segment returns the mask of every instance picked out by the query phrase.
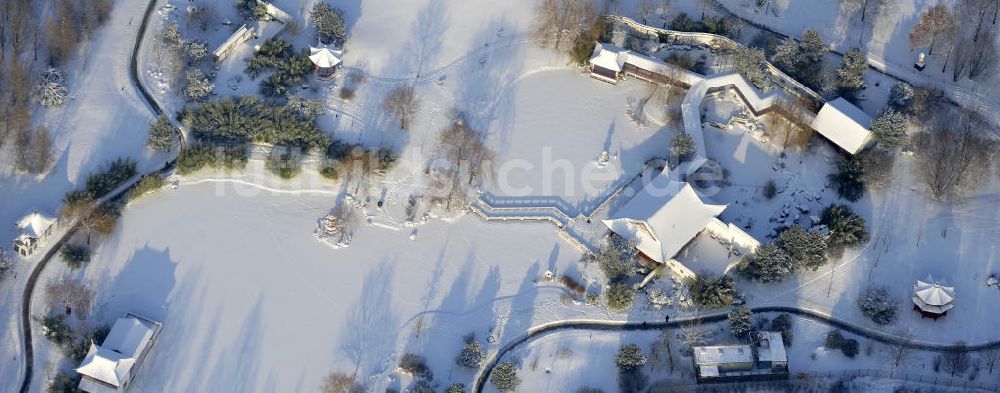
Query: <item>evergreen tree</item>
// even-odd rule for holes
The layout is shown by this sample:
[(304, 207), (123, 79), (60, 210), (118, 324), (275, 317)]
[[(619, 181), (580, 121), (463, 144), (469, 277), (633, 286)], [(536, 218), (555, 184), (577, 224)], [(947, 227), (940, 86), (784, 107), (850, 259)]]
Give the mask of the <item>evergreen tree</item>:
[(642, 367), (646, 364), (646, 358), (638, 345), (634, 344), (621, 345), (618, 354), (616, 357), (616, 364), (620, 369), (629, 371), (636, 370)]
[(738, 338), (745, 339), (750, 337), (751, 327), (750, 325), (752, 314), (750, 310), (747, 306), (743, 305), (735, 308), (729, 313), (727, 317), (732, 335)]
[(36, 98), (39, 104), (46, 108), (55, 107), (59, 107), (65, 104), (69, 97), (64, 78), (61, 72), (55, 68), (49, 67), (42, 74), (36, 88)]
[(896, 318), (897, 305), (890, 297), (887, 290), (881, 287), (869, 286), (859, 294), (857, 305), (859, 309), (875, 323), (881, 325), (892, 323)]
[(456, 359), (456, 364), (463, 367), (472, 368), (479, 368), (485, 359), (481, 343), (475, 342), (470, 342), (464, 346), (463, 350)]
[(335, 44), (341, 44), (346, 37), (347, 33), (347, 26), (343, 16), (343, 12), (341, 9), (332, 7), (326, 3), (318, 2), (313, 7), (310, 14), (319, 36), (319, 40), (324, 43)]
[(733, 279), (727, 275), (722, 275), (711, 277), (706, 277), (703, 275), (697, 275), (688, 285), (688, 290), (692, 300), (696, 305), (706, 308), (719, 308), (728, 306), (732, 304), (736, 291)]
[(606, 291), (606, 300), (608, 307), (615, 311), (621, 311), (627, 309), (632, 306), (635, 294), (635, 290), (629, 285), (622, 283), (613, 283)]
[(670, 150), (671, 157), (676, 158), (678, 163), (684, 162), (688, 161), (694, 157), (696, 150), (695, 142), (691, 136), (684, 132), (680, 132), (672, 138)]
[(888, 150), (892, 150), (901, 146), (907, 142), (907, 118), (902, 112), (898, 112), (890, 107), (883, 114), (873, 121), (871, 129), (875, 139), (880, 147)]
[(455, 383), (455, 384), (450, 385), (446, 388), (445, 393), (466, 393), (466, 388), (464, 384), (459, 383)]
[(826, 245), (826, 241), (823, 235), (817, 232), (811, 232), (798, 225), (795, 225), (781, 232), (777, 241), (779, 246), (786, 251), (787, 254), (793, 262), (795, 268), (804, 268), (815, 270), (827, 262)]
[(90, 261), (91, 257), (91, 251), (89, 247), (82, 245), (65, 244), (60, 250), (60, 255), (64, 262), (73, 270), (80, 268), (85, 263)]
[(787, 252), (776, 244), (764, 244), (756, 249), (756, 251), (744, 257), (740, 265), (740, 271), (747, 276), (765, 283), (780, 281), (792, 273), (794, 268), (793, 262)]
[(771, 59), (774, 64), (783, 71), (788, 74), (794, 76), (798, 75), (800, 61), (802, 57), (799, 44), (795, 39), (788, 37), (782, 41), (779, 45), (775, 47), (774, 52)]
[(828, 175), (829, 179), (834, 183), (838, 195), (847, 200), (853, 202), (860, 200), (865, 191), (865, 185), (863, 181), (864, 169), (861, 162), (857, 158), (846, 159), (839, 164), (837, 173)]
[(635, 266), (637, 262), (637, 258), (635, 248), (635, 243), (616, 235), (612, 235), (607, 237), (603, 245), (593, 257), (597, 261), (600, 268), (610, 282), (631, 276), (635, 273)]
[(211, 94), (214, 87), (207, 77), (198, 69), (194, 69), (187, 72), (186, 76), (185, 97), (190, 101), (202, 101), (208, 98)]
[(907, 112), (914, 97), (914, 90), (907, 82), (900, 81), (891, 88), (889, 102), (890, 107), (901, 112)]
[(851, 94), (865, 87), (863, 76), (867, 68), (866, 59), (860, 48), (855, 46), (848, 49), (844, 54), (842, 63), (836, 72), (837, 81), (836, 86), (841, 93)]
[(845, 205), (833, 204), (824, 209), (821, 215), (821, 223), (828, 226), (829, 231), (829, 235), (827, 239), (827, 245), (834, 247), (847, 247), (859, 245), (865, 243), (869, 240), (869, 235), (865, 227), (865, 219), (854, 214), (850, 207)]
[(494, 368), (490, 376), (490, 382), (499, 390), (505, 392), (515, 391), (522, 381), (518, 376), (516, 367), (513, 362), (507, 361), (499, 364)]
[(177, 139), (177, 130), (170, 122), (166, 115), (161, 115), (149, 125), (149, 135), (147, 141), (147, 147), (154, 151), (169, 151), (176, 145)]

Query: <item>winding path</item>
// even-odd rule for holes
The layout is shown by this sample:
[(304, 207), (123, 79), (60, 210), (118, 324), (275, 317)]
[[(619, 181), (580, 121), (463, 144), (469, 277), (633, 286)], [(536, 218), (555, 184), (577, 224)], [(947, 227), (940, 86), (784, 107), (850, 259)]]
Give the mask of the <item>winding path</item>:
[[(697, 319), (706, 323), (718, 322), (726, 319), (729, 311), (718, 311), (710, 314), (672, 319), (667, 322), (640, 322), (593, 320), (572, 320), (552, 322), (534, 327), (503, 346), (496, 353), (476, 376), (472, 392), (482, 393), (491, 372), (505, 355), (522, 345), (539, 337), (552, 333), (566, 330), (633, 331), (659, 330), (679, 327), (684, 323)], [(904, 338), (874, 330), (847, 321), (836, 319), (828, 314), (816, 310), (781, 306), (764, 306), (750, 309), (754, 313), (782, 312), (813, 320), (882, 343), (892, 345), (901, 345), (912, 349), (939, 352), (947, 352), (959, 347), (952, 344), (941, 344)], [(969, 351), (979, 351), (1000, 348), (1000, 340), (968, 345), (964, 348)]]
[[(32, 334), (31, 301), (33, 293), (40, 275), (49, 262), (63, 245), (76, 233), (80, 225), (79, 221), (75, 221), (70, 224), (70, 228), (59, 238), (52, 245), (34, 267), (29, 276), (21, 300), (21, 325), (23, 341), (24, 358), (24, 373), (20, 389), (20, 393), (29, 393), (33, 374), (34, 359)], [(130, 76), (133, 84), (149, 107), (154, 116), (164, 115), (162, 109), (152, 96), (140, 82), (138, 70), (138, 53), (157, 0), (150, 0), (146, 10), (135, 41), (130, 61)], [(110, 193), (97, 200), (91, 208), (95, 208), (100, 205), (123, 197), (127, 192), (144, 174), (130, 179)], [(164, 172), (169, 171), (173, 168), (176, 158), (167, 161), (161, 168), (151, 171), (150, 173)], [(180, 137), (180, 143), (184, 144), (184, 138)]]

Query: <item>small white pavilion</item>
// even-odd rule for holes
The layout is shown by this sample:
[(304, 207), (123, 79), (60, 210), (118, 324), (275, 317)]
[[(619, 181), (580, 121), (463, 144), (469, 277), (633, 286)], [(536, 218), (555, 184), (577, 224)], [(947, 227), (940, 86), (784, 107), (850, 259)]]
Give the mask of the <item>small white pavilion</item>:
[(872, 123), (872, 118), (859, 108), (841, 97), (840, 97), (825, 103), (811, 123), (811, 127), (834, 144), (849, 154), (856, 154), (872, 143), (872, 134), (869, 130)]
[(954, 307), (954, 287), (950, 287), (944, 286), (937, 282), (929, 283), (933, 280), (928, 280), (928, 282), (917, 280), (913, 287), (914, 294), (912, 298), (914, 305), (914, 310), (920, 312), (922, 317), (926, 317), (936, 319), (947, 314), (948, 310)]
[(46, 238), (51, 232), (52, 226), (57, 220), (41, 213), (34, 211), (17, 222), (16, 225), (19, 235), (13, 242), (13, 247), (16, 252), (23, 257), (27, 257), (36, 250), (40, 242)]
[(338, 67), (342, 64), (341, 56), (343, 51), (333, 50), (323, 46), (321, 47), (310, 47), (310, 53), (309, 57), (317, 71), (317, 76), (323, 78), (329, 77), (333, 75)]

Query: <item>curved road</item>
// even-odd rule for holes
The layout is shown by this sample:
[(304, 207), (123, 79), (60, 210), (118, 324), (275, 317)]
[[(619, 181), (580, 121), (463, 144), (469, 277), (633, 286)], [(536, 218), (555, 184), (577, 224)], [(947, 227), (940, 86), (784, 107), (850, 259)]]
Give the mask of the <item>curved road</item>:
[[(696, 319), (706, 322), (718, 322), (726, 319), (728, 312), (721, 311), (716, 313), (694, 317), (672, 319), (668, 322), (636, 322), (587, 320), (589, 321), (561, 321), (545, 324), (532, 328), (514, 340), (504, 345), (500, 349), (477, 375), (472, 391), (478, 393), (482, 393), (489, 376), (499, 361), (509, 352), (534, 339), (547, 334), (565, 330), (628, 331), (661, 330), (665, 328), (677, 328), (683, 323)], [(832, 318), (830, 315), (814, 310), (780, 306), (751, 307), (752, 313), (782, 312), (810, 319), (879, 342), (892, 345), (902, 345), (913, 349), (940, 352), (952, 351), (957, 346), (950, 344), (940, 344), (903, 338), (873, 330), (853, 323)], [(966, 350), (973, 351), (1000, 348), (1000, 340), (964, 346)]]
[[(31, 299), (40, 274), (62, 246), (66, 243), (79, 228), (79, 222), (73, 222), (69, 230), (51, 246), (32, 270), (27, 281), (22, 297), (21, 314), (21, 323), (24, 352), (24, 373), (20, 393), (29, 393), (33, 372), (33, 346), (31, 324)], [(131, 56), (130, 65), (130, 76), (134, 85), (155, 116), (163, 115), (162, 109), (145, 88), (140, 81), (138, 71), (138, 54), (148, 23), (156, 4), (156, 0), (150, 0), (138, 32)], [(144, 175), (139, 175), (126, 182), (115, 190), (99, 199), (92, 208), (104, 203), (123, 197), (135, 182)], [(165, 172), (170, 171), (174, 165), (175, 159), (170, 159), (162, 167), (149, 173)], [(181, 134), (180, 143), (185, 142)]]

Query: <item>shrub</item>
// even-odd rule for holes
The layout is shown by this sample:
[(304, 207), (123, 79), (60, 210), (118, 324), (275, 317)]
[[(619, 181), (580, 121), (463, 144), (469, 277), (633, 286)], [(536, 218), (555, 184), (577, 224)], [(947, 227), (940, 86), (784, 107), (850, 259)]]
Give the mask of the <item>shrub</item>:
[(62, 259), (71, 269), (75, 270), (81, 267), (85, 263), (91, 261), (91, 250), (88, 246), (81, 245), (65, 244), (60, 250), (60, 255)]
[(81, 379), (81, 375), (75, 372), (69, 373), (60, 370), (53, 379), (47, 388), (47, 392), (52, 393), (79, 393), (83, 391), (78, 388)]
[(186, 83), (184, 89), (185, 98), (189, 101), (203, 101), (209, 97), (212, 93), (214, 86), (208, 78), (198, 69), (194, 69), (186, 72)]
[(516, 367), (513, 362), (508, 362), (499, 363), (493, 370), (490, 376), (490, 381), (498, 390), (506, 392), (515, 391), (522, 380), (518, 377)]
[(181, 151), (177, 159), (176, 166), (178, 173), (183, 175), (195, 172), (207, 166), (212, 168), (229, 170), (245, 168), (248, 158), (246, 148), (242, 146), (214, 147), (204, 144), (195, 144), (189, 146)]
[(828, 246), (835, 247), (847, 247), (859, 245), (865, 243), (869, 240), (869, 235), (865, 227), (865, 222), (863, 218), (854, 214), (850, 207), (843, 205), (834, 204), (827, 207), (822, 213), (820, 222), (828, 227), (829, 233), (827, 240)]
[(297, 155), (290, 152), (286, 152), (282, 153), (269, 155), (265, 163), (265, 167), (267, 170), (283, 179), (287, 180), (296, 177), (301, 171), (301, 158)]
[(857, 340), (844, 338), (839, 330), (835, 330), (828, 333), (825, 344), (828, 349), (840, 349), (843, 354), (849, 358), (852, 358), (856, 356), (858, 352), (859, 344)]
[(431, 371), (427, 365), (425, 360), (422, 356), (410, 353), (406, 353), (401, 358), (398, 366), (401, 371), (417, 377), (428, 379), (433, 379)]
[(433, 388), (428, 381), (421, 379), (415, 383), (411, 391), (413, 393), (435, 393)]
[(770, 330), (780, 332), (782, 337), (783, 343), (785, 347), (791, 347), (793, 340), (793, 321), (790, 315), (786, 313), (782, 313), (776, 317), (771, 321)]
[(485, 355), (481, 344), (477, 342), (471, 342), (466, 344), (461, 352), (455, 360), (457, 365), (469, 368), (479, 368), (485, 359)]
[(161, 173), (152, 173), (141, 178), (139, 182), (137, 182), (129, 192), (129, 200), (133, 200), (150, 193), (160, 190), (166, 185), (166, 181)]
[(74, 338), (73, 331), (65, 321), (66, 315), (51, 315), (43, 317), (35, 317), (35, 319), (41, 326), (42, 335), (60, 347), (64, 348), (71, 344)]
[(174, 148), (177, 142), (178, 134), (176, 129), (165, 115), (161, 115), (149, 125), (149, 135), (147, 141), (147, 147), (154, 151), (168, 151)]
[(635, 290), (629, 285), (621, 283), (614, 283), (608, 289), (606, 295), (606, 301), (608, 306), (613, 310), (619, 311), (624, 310), (632, 306), (635, 294)]
[(670, 152), (672, 157), (676, 157), (678, 163), (680, 163), (688, 161), (694, 157), (696, 150), (694, 139), (688, 134), (683, 132), (677, 134), (672, 138)]
[(466, 393), (466, 389), (464, 384), (459, 383), (455, 383), (455, 384), (450, 385), (445, 389), (445, 393)]
[(302, 118), (296, 109), (283, 106), (268, 105), (252, 97), (241, 97), (209, 102), (185, 108), (181, 116), (185, 124), (189, 126), (194, 136), (200, 140), (211, 142), (221, 142), (229, 144), (252, 142), (303, 148), (303, 150), (316, 149), (322, 151), (330, 145), (330, 139), (319, 129), (314, 120)]
[(775, 181), (770, 178), (763, 188), (762, 193), (765, 198), (769, 200), (773, 199), (777, 194), (777, 187)]
[(561, 275), (558, 279), (560, 283), (573, 292), (578, 295), (583, 295), (587, 289), (575, 279), (569, 276), (565, 275)]
[(646, 359), (638, 345), (634, 344), (621, 345), (618, 354), (616, 357), (616, 363), (619, 368), (623, 370), (630, 370), (628, 371), (636, 370), (644, 366), (646, 362)]
[(749, 308), (744, 305), (735, 308), (726, 316), (729, 323), (730, 331), (732, 335), (738, 338), (744, 339), (749, 337), (751, 331), (751, 327), (750, 325), (752, 314)]
[(61, 72), (55, 68), (49, 66), (41, 75), (35, 90), (35, 98), (40, 105), (47, 108), (63, 106), (69, 98), (68, 91), (65, 86), (65, 81)]
[(697, 61), (689, 55), (685, 53), (677, 52), (672, 52), (664, 59), (667, 63), (692, 71), (697, 72)]
[(880, 325), (884, 325), (892, 323), (896, 317), (897, 305), (890, 297), (887, 290), (881, 287), (869, 286), (859, 294), (857, 305), (860, 310), (874, 322)]
[(395, 165), (399, 157), (396, 152), (388, 148), (377, 148), (374, 152), (376, 163), (376, 169), (379, 174), (385, 174)]
[(732, 304), (735, 292), (735, 285), (733, 279), (725, 274), (707, 278), (703, 275), (699, 275), (687, 285), (692, 300), (696, 305), (706, 308), (717, 308), (726, 307)]
[(267, 15), (265, 6), (256, 0), (236, 0), (235, 6), (239, 15), (244, 19), (248, 21), (254, 21), (263, 19)]

